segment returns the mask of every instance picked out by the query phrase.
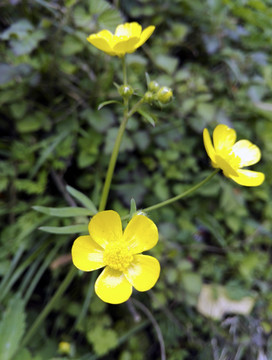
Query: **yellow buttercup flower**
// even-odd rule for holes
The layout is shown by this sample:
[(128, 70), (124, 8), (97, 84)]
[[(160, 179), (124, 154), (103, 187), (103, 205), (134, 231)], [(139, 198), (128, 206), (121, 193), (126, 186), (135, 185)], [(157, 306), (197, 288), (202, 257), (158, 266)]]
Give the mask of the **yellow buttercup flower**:
[(123, 233), (121, 219), (117, 212), (109, 210), (97, 213), (91, 220), (88, 227), (90, 236), (81, 236), (76, 239), (72, 247), (72, 259), (75, 266), (82, 271), (90, 271), (105, 267), (105, 268), (96, 280), (95, 289), (96, 294), (105, 302), (113, 304), (118, 304), (128, 300), (132, 292), (132, 287), (139, 291), (146, 291), (152, 288), (157, 281), (160, 273), (160, 264), (156, 258), (146, 255), (140, 254), (154, 247), (158, 241), (158, 231), (156, 226), (150, 219), (143, 215), (135, 215), (129, 222)]
[(220, 124), (215, 129), (213, 133), (213, 146), (208, 130), (204, 129), (203, 133), (204, 145), (208, 155), (212, 162), (212, 167), (222, 169), (225, 176), (230, 178), (240, 185), (247, 186), (258, 186), (262, 184), (265, 178), (264, 173), (242, 169), (244, 167), (252, 165), (258, 162), (261, 157), (261, 152), (258, 147), (247, 140), (240, 140), (236, 143), (236, 134), (235, 130), (230, 128), (226, 125)]
[(156, 26), (150, 26), (142, 31), (141, 25), (136, 22), (132, 22), (119, 25), (117, 27), (114, 34), (107, 30), (103, 30), (95, 34), (91, 34), (87, 39), (90, 43), (100, 50), (101, 50), (109, 55), (114, 56), (123, 57), (127, 53), (133, 53), (138, 48), (144, 44), (152, 34)]

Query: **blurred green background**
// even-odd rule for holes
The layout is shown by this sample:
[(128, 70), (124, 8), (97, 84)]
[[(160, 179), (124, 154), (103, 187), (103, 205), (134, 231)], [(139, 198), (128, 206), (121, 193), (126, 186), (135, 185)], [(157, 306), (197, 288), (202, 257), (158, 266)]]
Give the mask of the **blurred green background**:
[[(161, 359), (158, 331), (150, 319), (155, 320), (161, 330), (168, 360), (235, 360), (272, 359), (272, 287), (271, 245), (272, 241), (271, 165), (272, 153), (272, 1), (250, 0), (118, 0), (110, 2), (105, 0), (2, 0), (0, 4), (0, 194), (1, 233), (0, 270), (0, 306), (2, 314), (0, 325), (0, 351), (2, 360), (105, 359), (132, 360)], [(105, 28), (113, 31), (117, 25), (126, 21), (138, 21), (144, 28), (152, 24), (156, 26), (155, 32), (142, 48), (128, 56), (129, 82), (140, 95), (146, 91), (146, 71), (150, 78), (173, 89), (174, 99), (170, 105), (159, 107), (146, 106), (145, 110), (153, 116), (156, 126), (152, 126), (137, 114), (130, 120), (122, 144), (107, 208), (126, 216), (132, 196), (140, 209), (181, 193), (211, 173), (212, 169), (202, 141), (202, 129), (207, 126), (211, 132), (218, 123), (224, 123), (236, 129), (239, 139), (246, 137), (262, 149), (262, 160), (253, 168), (266, 174), (265, 184), (257, 188), (244, 188), (219, 175), (189, 198), (153, 212), (149, 216), (158, 226), (161, 240), (151, 253), (160, 260), (162, 270), (159, 281), (150, 292), (132, 294), (138, 302), (113, 306), (102, 303), (93, 292), (93, 284), (98, 273), (79, 273), (27, 346), (23, 348), (19, 346), (26, 331), (59, 287), (71, 264), (69, 255), (72, 244), (77, 235), (55, 235), (37, 230), (41, 226), (62, 226), (88, 223), (88, 217), (68, 218), (53, 217), (33, 211), (32, 206), (63, 207), (76, 204), (66, 189), (67, 184), (83, 192), (98, 205), (105, 174), (122, 113), (119, 104), (112, 104), (98, 111), (98, 104), (106, 100), (120, 100), (114, 82), (122, 84), (121, 60), (105, 55), (86, 41), (87, 35)], [(204, 314), (199, 303), (205, 283), (214, 294), (204, 305), (218, 308), (217, 300), (224, 292), (225, 305), (218, 317)], [(251, 299), (252, 311), (237, 307), (245, 299)], [(141, 306), (150, 311), (149, 317)]]

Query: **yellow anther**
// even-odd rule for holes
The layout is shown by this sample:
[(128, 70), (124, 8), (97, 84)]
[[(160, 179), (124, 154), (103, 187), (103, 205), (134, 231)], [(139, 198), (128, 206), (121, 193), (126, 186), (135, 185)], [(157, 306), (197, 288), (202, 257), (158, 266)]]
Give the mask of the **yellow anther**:
[(116, 270), (123, 271), (128, 267), (133, 259), (133, 257), (127, 247), (127, 244), (123, 241), (115, 241), (108, 244), (104, 252), (103, 259), (105, 264), (112, 268)]

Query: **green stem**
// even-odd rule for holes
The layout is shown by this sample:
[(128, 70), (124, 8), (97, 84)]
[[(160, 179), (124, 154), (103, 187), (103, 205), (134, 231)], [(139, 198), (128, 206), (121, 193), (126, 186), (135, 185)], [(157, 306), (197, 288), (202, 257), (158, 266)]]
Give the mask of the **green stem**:
[(111, 184), (114, 171), (122, 139), (128, 120), (128, 116), (124, 115), (123, 119), (120, 126), (114, 146), (113, 150), (109, 164), (103, 189), (101, 197), (101, 199), (99, 207), (99, 211), (103, 211), (105, 209)]
[(76, 274), (77, 270), (73, 265), (70, 270), (54, 295), (39, 315), (26, 334), (22, 341), (21, 346), (22, 347), (26, 346), (41, 324), (47, 316), (54, 306), (57, 300), (60, 298), (67, 288)]
[[(119, 130), (115, 142), (113, 150), (109, 164), (106, 176), (102, 193), (99, 207), (99, 211), (103, 211), (106, 207), (108, 197), (110, 188), (115, 167), (123, 135), (129, 118), (136, 112), (138, 108), (142, 103), (144, 99), (141, 99), (132, 107), (130, 111), (128, 109), (128, 99), (124, 97), (124, 112), (123, 119), (120, 125)], [(127, 85), (127, 77), (125, 57), (122, 58), (123, 70), (124, 84)]]
[(124, 55), (122, 58), (123, 77), (123, 81), (124, 85), (127, 85), (127, 71), (126, 62), (126, 58)]
[[(129, 106), (127, 98), (124, 98), (124, 114), (123, 119), (120, 125), (119, 129), (112, 154), (109, 164), (104, 185), (99, 208), (99, 211), (103, 211), (105, 209), (108, 197), (110, 187), (116, 163), (122, 139), (128, 120), (134, 113), (141, 104), (142, 100), (138, 101), (132, 108), (129, 112), (128, 108)], [(68, 287), (72, 281), (77, 271), (77, 270), (73, 265), (72, 267), (59, 287), (51, 299), (37, 318), (22, 340), (21, 347), (26, 346), (42, 323), (53, 308), (58, 299), (59, 299)], [(123, 70), (124, 84), (127, 84), (127, 77), (125, 57), (122, 58)]]
[(135, 104), (128, 113), (127, 115), (129, 119), (132, 115), (133, 115), (144, 101), (144, 99), (142, 98), (136, 103)]
[(221, 169), (216, 169), (215, 171), (206, 178), (199, 183), (182, 193), (176, 196), (164, 201), (154, 205), (146, 208), (141, 211), (148, 212), (149, 212), (159, 208), (170, 204), (178, 200), (192, 194), (195, 191), (212, 179), (220, 170)]
[(128, 111), (128, 100), (124, 98), (124, 105), (125, 107), (124, 112), (124, 116), (120, 126), (114, 146), (107, 172), (101, 197), (101, 199), (99, 207), (99, 211), (103, 211), (105, 209), (112, 180), (113, 175), (118, 155), (123, 135), (129, 118), (137, 111), (138, 107), (142, 104), (143, 100), (144, 99), (141, 99), (132, 107), (130, 111)]
[[(159, 208), (170, 204), (187, 196), (192, 194), (195, 191), (212, 179), (220, 170), (221, 169), (217, 169), (206, 178), (199, 183), (195, 185), (189, 189), (182, 193), (176, 196), (164, 201), (151, 206), (140, 210), (143, 212), (149, 212)], [(131, 215), (128, 214), (128, 215), (122, 217), (122, 220), (126, 220), (130, 218)]]
[[(129, 118), (128, 111), (128, 99), (124, 97), (124, 112), (123, 119), (120, 125), (119, 129), (115, 142), (113, 150), (109, 164), (106, 176), (102, 193), (99, 207), (99, 211), (103, 211), (106, 207), (106, 205), (110, 188), (115, 167), (123, 135)], [(127, 84), (127, 80), (126, 59), (124, 55), (122, 58), (123, 76), (123, 80), (125, 86)]]

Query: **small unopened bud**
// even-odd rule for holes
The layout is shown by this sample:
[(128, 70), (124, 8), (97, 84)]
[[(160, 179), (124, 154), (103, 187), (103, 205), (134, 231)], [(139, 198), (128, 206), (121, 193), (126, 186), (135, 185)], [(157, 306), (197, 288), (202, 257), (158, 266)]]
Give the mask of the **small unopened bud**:
[(151, 103), (155, 100), (154, 93), (150, 92), (152, 91), (148, 91), (144, 94), (143, 101), (146, 103), (153, 104)]
[(123, 97), (128, 98), (132, 95), (133, 95), (134, 91), (132, 87), (129, 85), (121, 85), (118, 90), (120, 95)]
[(71, 347), (70, 343), (62, 341), (61, 343), (60, 341), (58, 348), (58, 352), (62, 354), (68, 354), (66, 355), (70, 354), (71, 348)]
[(164, 86), (160, 88), (156, 95), (157, 95), (157, 100), (163, 104), (167, 104), (168, 103), (172, 100), (173, 96), (173, 92), (172, 92), (171, 88)]
[(148, 85), (148, 87), (149, 91), (153, 92), (157, 92), (159, 90), (160, 86), (158, 82), (156, 81), (151, 81)]

